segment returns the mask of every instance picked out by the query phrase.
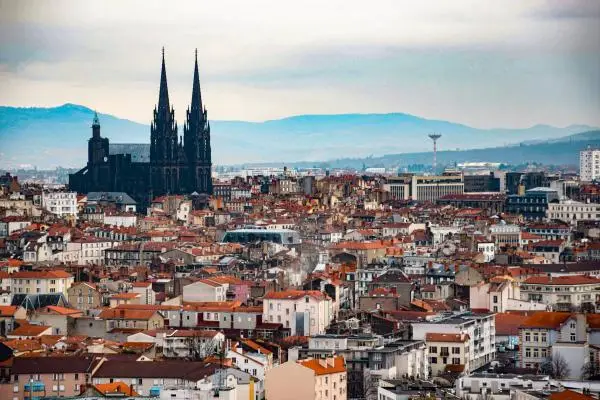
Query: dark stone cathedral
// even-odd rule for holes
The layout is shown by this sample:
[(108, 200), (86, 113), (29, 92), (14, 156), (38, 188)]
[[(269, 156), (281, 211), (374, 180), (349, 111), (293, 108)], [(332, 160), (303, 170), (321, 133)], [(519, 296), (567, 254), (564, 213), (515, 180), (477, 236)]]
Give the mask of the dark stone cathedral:
[[(210, 128), (205, 107), (202, 102), (198, 69), (197, 52), (195, 61), (191, 105), (186, 112), (186, 120), (183, 130), (183, 137), (179, 136), (173, 107), (169, 102), (169, 98), (164, 54), (163, 50), (158, 106), (154, 108), (150, 132), (149, 158), (147, 154), (148, 145), (136, 144), (116, 146), (109, 144), (109, 139), (100, 136), (100, 123), (96, 113), (92, 125), (92, 136), (88, 141), (88, 161), (86, 166), (77, 172), (69, 176), (69, 188), (79, 193), (98, 192), (125, 192), (134, 198), (142, 209), (148, 206), (154, 197), (167, 194), (212, 194)], [(126, 151), (137, 148), (147, 155)]]

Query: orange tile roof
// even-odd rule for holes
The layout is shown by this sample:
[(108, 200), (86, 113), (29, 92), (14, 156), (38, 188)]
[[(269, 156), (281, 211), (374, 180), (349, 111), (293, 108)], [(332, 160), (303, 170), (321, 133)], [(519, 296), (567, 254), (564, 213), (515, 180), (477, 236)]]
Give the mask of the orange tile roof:
[(539, 328), (554, 329), (558, 328), (568, 320), (573, 314), (566, 312), (553, 312), (539, 311), (530, 316), (522, 322), (520, 328)]
[(496, 335), (507, 336), (518, 336), (518, 331), (519, 327), (523, 324), (532, 313), (512, 313), (506, 312), (504, 313), (499, 313), (495, 314)]
[(469, 341), (469, 335), (465, 334), (438, 333), (433, 333), (429, 332), (431, 333), (426, 333), (426, 342), (441, 342), (462, 343)]
[(115, 382), (102, 384), (98, 384), (92, 385), (97, 391), (106, 396), (115, 394), (120, 393), (126, 396), (131, 396), (136, 397), (140, 395), (133, 390), (130, 386), (125, 383), (120, 381)]
[(344, 358), (341, 356), (333, 357), (334, 361), (333, 366), (329, 364), (326, 366), (321, 365), (320, 361), (322, 362), (326, 360), (318, 359), (308, 359), (296, 361), (301, 365), (314, 371), (316, 375), (324, 375), (338, 373), (342, 373), (346, 372), (346, 367)]
[(41, 350), (41, 344), (39, 340), (35, 339), (14, 339), (12, 340), (4, 341), (3, 344), (12, 349), (19, 352), (26, 351)]
[(586, 320), (588, 325), (590, 329), (596, 330), (600, 329), (600, 314), (593, 314), (589, 313), (587, 314), (586, 315)]
[(12, 331), (7, 335), (14, 336), (38, 336), (47, 330), (52, 328), (49, 326), (37, 325), (25, 324), (27, 325), (22, 325)]
[(17, 306), (0, 306), (0, 317), (14, 316), (15, 312), (17, 311), (19, 307)]
[(74, 277), (69, 273), (68, 273), (63, 270), (53, 270), (49, 271), (24, 271), (16, 272), (11, 275), (12, 278), (29, 279), (44, 279), (67, 278)]
[(596, 398), (590, 395), (586, 395), (567, 389), (560, 392), (556, 392), (551, 394), (548, 399), (551, 400), (592, 400)]
[(47, 312), (49, 312), (56, 313), (62, 315), (67, 315), (82, 314), (82, 311), (77, 309), (73, 309), (64, 307), (56, 306), (48, 306), (43, 309)]
[(567, 276), (550, 277), (546, 276), (535, 276), (527, 278), (523, 283), (528, 284), (560, 285), (573, 285), (596, 284), (600, 284), (600, 279), (589, 276), (583, 275), (571, 275)]
[(283, 291), (275, 292), (270, 292), (265, 295), (263, 299), (283, 299), (285, 300), (290, 299), (294, 300), (299, 299), (305, 296), (313, 297), (318, 300), (322, 300), (327, 298), (327, 296), (321, 292), (316, 290), (287, 290)]
[(121, 309), (123, 308), (118, 309), (105, 309), (99, 314), (99, 318), (104, 319), (120, 319), (143, 320), (147, 320), (151, 318), (156, 312), (155, 310), (143, 310)]
[(110, 296), (110, 299), (134, 299), (140, 297), (140, 294), (136, 293), (118, 293)]

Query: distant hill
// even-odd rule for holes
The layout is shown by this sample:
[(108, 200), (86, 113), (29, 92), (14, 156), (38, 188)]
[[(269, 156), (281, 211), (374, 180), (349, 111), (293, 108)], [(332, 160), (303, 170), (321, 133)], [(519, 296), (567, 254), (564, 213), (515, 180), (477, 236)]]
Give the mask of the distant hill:
[[(458, 151), (438, 151), (437, 158), (439, 165), (447, 165), (460, 162), (496, 162), (515, 165), (535, 162), (550, 165), (579, 165), (579, 152), (588, 146), (600, 147), (600, 130), (571, 135), (551, 141), (528, 144), (520, 144), (508, 146)], [(359, 169), (364, 166), (371, 167), (396, 167), (416, 164), (431, 165), (432, 159), (432, 152), (417, 152), (419, 153), (390, 154), (379, 157), (353, 158), (346, 158), (331, 160), (321, 163), (316, 163), (311, 161), (292, 163), (287, 165), (299, 167), (324, 166), (331, 168), (343, 168), (347, 167)], [(273, 166), (282, 164), (273, 162)]]
[[(372, 154), (377, 155), (407, 153), (421, 153), (424, 160), (432, 144), (426, 135), (437, 131), (443, 135), (439, 142), (439, 149), (499, 148), (494, 152), (504, 153), (504, 145), (522, 142), (537, 144), (542, 141), (557, 140), (576, 133), (595, 130), (594, 127), (576, 125), (560, 128), (544, 125), (538, 125), (525, 129), (478, 129), (452, 122), (426, 119), (406, 114), (381, 114), (304, 115), (262, 122), (228, 121), (211, 121), (213, 160), (216, 164), (232, 164), (276, 162), (291, 165), (293, 161), (306, 160), (312, 163), (324, 160), (358, 158)], [(0, 107), (0, 167), (11, 167), (29, 163), (44, 169), (56, 166), (73, 167), (83, 166), (87, 156), (87, 141), (91, 134), (90, 127), (93, 111), (87, 107), (71, 104), (52, 108), (28, 108)], [(149, 126), (100, 113), (103, 136), (108, 137), (112, 143), (149, 143)], [(175, 111), (181, 127), (183, 113)], [(469, 152), (448, 152), (456, 156)], [(446, 152), (439, 152), (441, 158)]]

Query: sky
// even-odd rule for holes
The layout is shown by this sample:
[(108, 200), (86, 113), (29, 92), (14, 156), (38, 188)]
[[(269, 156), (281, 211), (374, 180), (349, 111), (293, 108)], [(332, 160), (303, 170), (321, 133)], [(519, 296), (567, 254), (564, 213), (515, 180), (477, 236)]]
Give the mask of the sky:
[(148, 124), (158, 97), (161, 49), (165, 47), (170, 97), (181, 123), (191, 98), (194, 50), (198, 51), (203, 98), (212, 119), (261, 121), (302, 114), (367, 113), (399, 112), (462, 123), (481, 128), (505, 127), (522, 128), (541, 123), (562, 126), (573, 124), (600, 125), (600, 0), (301, 0), (112, 1), (58, 1), (0, 0), (0, 105), (23, 106), (54, 106), (69, 102)]

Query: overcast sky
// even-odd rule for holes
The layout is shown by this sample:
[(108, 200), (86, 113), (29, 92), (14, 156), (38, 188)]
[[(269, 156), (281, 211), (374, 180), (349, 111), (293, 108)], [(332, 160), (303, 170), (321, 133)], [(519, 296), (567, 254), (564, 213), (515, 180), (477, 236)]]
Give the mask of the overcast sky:
[(246, 0), (160, 1), (0, 1), (0, 104), (19, 106), (55, 106), (69, 101), (147, 124), (158, 95), (161, 46), (165, 46), (170, 94), (178, 120), (182, 121), (191, 96), (194, 48), (198, 48), (203, 97), (212, 119), (263, 120), (308, 113), (399, 112), (465, 123), (477, 127), (525, 127), (540, 123), (562, 126), (576, 124), (600, 125), (600, 0), (388, 0), (326, 0), (276, 1)]

